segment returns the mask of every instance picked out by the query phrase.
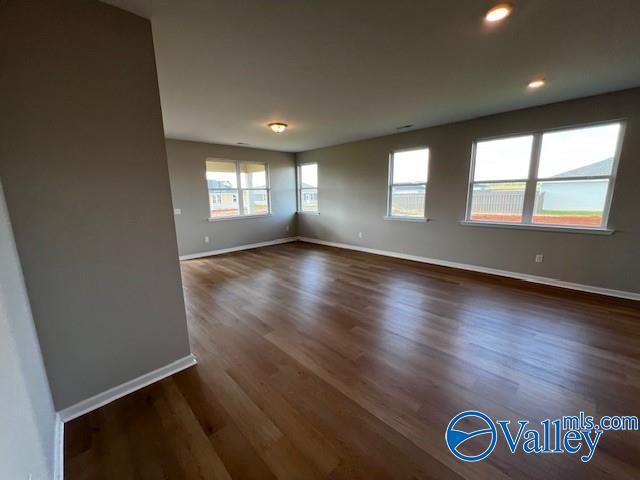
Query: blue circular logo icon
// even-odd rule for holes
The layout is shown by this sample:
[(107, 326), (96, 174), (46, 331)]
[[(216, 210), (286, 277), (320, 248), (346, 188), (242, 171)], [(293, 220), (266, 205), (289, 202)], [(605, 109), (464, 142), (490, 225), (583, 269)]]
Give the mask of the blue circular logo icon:
[[(495, 425), (491, 419), (484, 413), (477, 411), (464, 411), (455, 416), (450, 422), (446, 430), (445, 439), (448, 447), (452, 454), (463, 461), (474, 462), (482, 460), (488, 456), (494, 449), (497, 441), (497, 433)], [(474, 455), (466, 455), (460, 452), (459, 449), (463, 443), (470, 439), (482, 435), (487, 435), (488, 445), (485, 450), (478, 454)], [(454, 428), (458, 422), (465, 418), (475, 418), (486, 424), (486, 428), (482, 428), (469, 432)]]

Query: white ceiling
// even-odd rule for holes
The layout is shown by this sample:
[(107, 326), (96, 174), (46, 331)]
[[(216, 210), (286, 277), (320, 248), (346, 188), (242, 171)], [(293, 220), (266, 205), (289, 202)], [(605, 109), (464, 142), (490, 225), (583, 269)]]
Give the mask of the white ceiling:
[[(480, 0), (229, 0), (107, 0), (112, 4), (151, 19), (152, 23), (166, 137), (229, 144), (245, 142), (255, 147), (286, 151), (299, 151), (397, 132), (396, 127), (413, 123), (413, 129), (640, 85), (640, 0), (514, 0), (514, 14), (501, 24), (489, 26), (483, 20), (483, 13), (495, 2)], [(528, 80), (544, 75), (549, 84), (537, 92), (526, 91)], [(265, 128), (269, 121), (285, 121), (291, 128), (278, 135)]]

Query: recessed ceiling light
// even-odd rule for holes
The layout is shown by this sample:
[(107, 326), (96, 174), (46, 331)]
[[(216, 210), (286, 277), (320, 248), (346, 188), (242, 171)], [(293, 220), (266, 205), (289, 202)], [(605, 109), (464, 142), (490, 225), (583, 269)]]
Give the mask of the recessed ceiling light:
[(488, 10), (485, 16), (486, 21), (491, 22), (497, 22), (507, 17), (512, 13), (513, 7), (508, 3), (499, 3), (494, 6)]
[(545, 80), (543, 79), (534, 79), (536, 80), (532, 80), (528, 85), (528, 88), (532, 89), (536, 89), (540, 88), (545, 85)]
[(269, 123), (268, 126), (273, 132), (278, 133), (282, 133), (288, 126), (287, 124), (279, 122), (272, 122), (274, 123)]

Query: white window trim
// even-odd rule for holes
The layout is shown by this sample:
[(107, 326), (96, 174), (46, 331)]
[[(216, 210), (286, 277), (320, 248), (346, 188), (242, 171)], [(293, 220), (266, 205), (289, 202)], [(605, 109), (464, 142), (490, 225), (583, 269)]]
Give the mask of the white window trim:
[[(271, 204), (271, 200), (270, 177), (268, 163), (259, 161), (237, 160), (213, 157), (207, 157), (205, 160), (205, 182), (207, 194), (207, 200), (209, 203), (209, 193), (208, 182), (206, 176), (206, 161), (215, 161), (223, 163), (230, 163), (235, 164), (236, 180), (237, 188), (217, 189), (211, 189), (215, 191), (238, 191), (238, 201), (239, 213), (238, 215), (215, 217), (210, 216), (211, 208), (210, 202), (208, 206), (209, 215), (207, 221), (217, 221), (232, 220), (268, 217), (272, 215)], [(265, 166), (265, 188), (242, 188), (241, 179), (241, 171), (240, 166), (245, 163), (254, 164), (260, 164)], [(244, 210), (244, 205), (243, 192), (252, 190), (266, 190), (267, 194), (267, 213), (261, 214), (243, 214)]]
[[(387, 199), (387, 212), (383, 219), (388, 220), (399, 220), (419, 222), (424, 222), (429, 220), (427, 216), (427, 199), (429, 172), (431, 165), (431, 153), (429, 147), (426, 145), (393, 150), (389, 152), (388, 176)], [(427, 176), (427, 182), (421, 183), (401, 183), (393, 184), (394, 153), (398, 153), (421, 150), (426, 150), (428, 151)], [(421, 186), (422, 184), (425, 188), (425, 195), (422, 216), (413, 216), (393, 215), (392, 210), (392, 188), (395, 186)]]
[[(320, 215), (320, 206), (319, 183), (319, 166), (317, 162), (306, 162), (302, 163), (298, 163), (296, 166), (296, 213), (303, 215)], [(301, 175), (301, 167), (307, 165), (316, 165), (317, 176), (318, 182), (318, 186), (314, 188), (302, 188)], [(317, 211), (302, 211), (302, 195), (304, 190), (315, 190), (317, 195), (318, 201)]]
[(558, 225), (540, 224), (527, 224), (503, 222), (469, 221), (465, 220), (459, 223), (464, 226), (481, 227), (498, 228), (522, 230), (531, 230), (555, 232), (604, 235), (611, 235), (616, 231), (610, 228), (594, 227), (577, 227), (568, 225), (562, 226)]
[[(477, 139), (473, 142), (471, 156), (465, 219), (460, 223), (464, 225), (535, 230), (544, 230), (560, 232), (583, 233), (592, 233), (610, 235), (615, 231), (609, 225), (609, 217), (619, 162), (626, 126), (626, 119), (613, 119), (608, 120), (541, 130), (496, 136)], [(537, 179), (542, 143), (542, 137), (545, 133), (566, 131), (611, 124), (619, 124), (620, 128), (616, 145), (611, 175), (601, 176), (568, 177), (553, 181), (604, 179), (609, 180), (603, 211), (602, 223), (598, 226), (590, 227), (586, 226), (559, 224), (541, 224), (532, 222), (535, 199), (536, 182), (548, 179)], [(476, 147), (479, 142), (519, 137), (533, 135), (533, 141), (528, 175), (528, 179), (482, 181), (474, 181), (476, 152)], [(515, 182), (525, 183), (525, 194), (523, 207), (522, 222), (491, 222), (471, 220), (471, 208), (474, 183), (512, 183)]]
[(430, 219), (425, 217), (421, 217), (399, 216), (394, 216), (384, 215), (384, 220), (402, 221), (411, 222), (417, 222), (422, 223), (430, 221)]
[(267, 214), (257, 214), (245, 215), (241, 215), (222, 217), (211, 217), (207, 218), (207, 221), (212, 222), (224, 221), (229, 220), (239, 220), (248, 219), (261, 218), (272, 217), (272, 212)]

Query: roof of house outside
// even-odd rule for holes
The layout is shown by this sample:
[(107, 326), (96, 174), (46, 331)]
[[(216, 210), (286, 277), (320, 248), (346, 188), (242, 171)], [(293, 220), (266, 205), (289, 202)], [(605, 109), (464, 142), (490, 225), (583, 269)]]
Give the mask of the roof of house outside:
[(599, 161), (574, 169), (563, 172), (553, 176), (552, 178), (574, 177), (579, 176), (603, 176), (610, 175), (612, 171), (613, 161), (613, 157)]
[(211, 179), (207, 179), (208, 189), (230, 189), (234, 188), (229, 181), (224, 181)]

